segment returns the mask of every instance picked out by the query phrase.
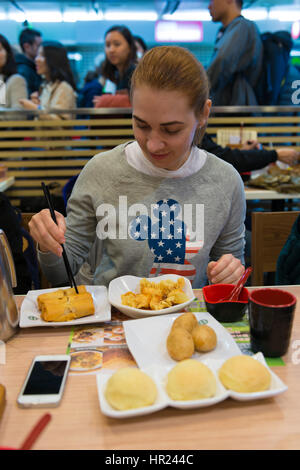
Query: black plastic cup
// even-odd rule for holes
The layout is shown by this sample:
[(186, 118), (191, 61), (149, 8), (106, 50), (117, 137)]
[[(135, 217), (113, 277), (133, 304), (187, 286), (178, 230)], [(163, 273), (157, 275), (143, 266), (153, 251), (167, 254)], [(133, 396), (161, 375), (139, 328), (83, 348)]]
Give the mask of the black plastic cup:
[(293, 322), (296, 303), (296, 297), (292, 294), (284, 290), (272, 288), (263, 288), (250, 291), (249, 298), (249, 311), (250, 333), (251, 348), (253, 352), (261, 352), (267, 357), (280, 357), (286, 353), (289, 346)]

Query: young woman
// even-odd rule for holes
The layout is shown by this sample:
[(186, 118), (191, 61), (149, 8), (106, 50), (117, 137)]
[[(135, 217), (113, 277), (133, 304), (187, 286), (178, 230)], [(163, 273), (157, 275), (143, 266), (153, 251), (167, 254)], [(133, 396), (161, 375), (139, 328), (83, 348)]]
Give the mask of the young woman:
[[(39, 49), (38, 54), (35, 60), (37, 71), (44, 79), (44, 83), (42, 84), (40, 93), (31, 95), (31, 100), (20, 100), (20, 102), (25, 109), (33, 110), (38, 109), (46, 110), (55, 109), (71, 109), (76, 107), (76, 88), (71, 69), (65, 48), (59, 43), (54, 41), (43, 42)], [(66, 119), (71, 118), (69, 114), (44, 113), (39, 115), (39, 119)]]
[(130, 89), (130, 80), (133, 72), (136, 66), (137, 59), (136, 54), (136, 47), (134, 39), (129, 29), (122, 25), (118, 25), (110, 28), (105, 35), (105, 59), (102, 65), (101, 75), (105, 78), (116, 84), (116, 89), (118, 93), (122, 92), (127, 93)]
[(23, 109), (19, 102), (20, 98), (27, 98), (27, 87), (25, 79), (21, 75), (17, 74), (17, 68), (11, 46), (5, 37), (0, 34), (0, 80), (5, 84), (0, 86), (5, 88), (5, 92), (1, 93), (0, 109), (14, 108), (15, 109)]
[(73, 272), (91, 277), (90, 284), (108, 285), (111, 280), (118, 276), (128, 274), (145, 277), (168, 273), (176, 273), (189, 277), (195, 287), (201, 287), (209, 281), (213, 283), (221, 282), (235, 283), (243, 273), (245, 200), (243, 184), (239, 175), (231, 165), (197, 147), (205, 130), (211, 106), (207, 76), (202, 66), (190, 52), (177, 46), (169, 47), (155, 47), (147, 52), (137, 67), (132, 77), (131, 92), (135, 141), (120, 145), (109, 151), (97, 155), (87, 163), (78, 178), (68, 203), (67, 219), (57, 212), (58, 226), (54, 224), (48, 210), (43, 210), (32, 218), (30, 224), (31, 234), (39, 244), (42, 268), (49, 280), (57, 285), (68, 282), (62, 256), (61, 243), (65, 244)]

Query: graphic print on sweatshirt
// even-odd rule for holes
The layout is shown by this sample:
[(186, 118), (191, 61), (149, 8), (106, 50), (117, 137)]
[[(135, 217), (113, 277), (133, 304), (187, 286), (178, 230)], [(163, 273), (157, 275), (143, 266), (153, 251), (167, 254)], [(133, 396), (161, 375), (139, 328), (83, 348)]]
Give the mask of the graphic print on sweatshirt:
[(196, 274), (196, 269), (190, 261), (199, 251), (203, 246), (203, 240), (191, 241), (189, 229), (182, 219), (182, 213), (181, 206), (175, 199), (162, 199), (152, 206), (152, 219), (147, 215), (141, 215), (135, 218), (130, 224), (129, 232), (131, 238), (137, 241), (143, 241), (147, 240), (149, 248), (154, 258), (149, 276), (154, 277), (164, 274), (178, 274), (186, 277), (192, 282)]

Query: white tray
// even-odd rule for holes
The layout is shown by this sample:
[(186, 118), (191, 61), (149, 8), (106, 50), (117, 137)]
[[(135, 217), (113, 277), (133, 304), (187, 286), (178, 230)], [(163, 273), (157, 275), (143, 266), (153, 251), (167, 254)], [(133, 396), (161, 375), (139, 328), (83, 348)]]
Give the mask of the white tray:
[[(95, 308), (95, 314), (65, 322), (47, 322), (42, 320), (40, 311), (39, 311), (37, 303), (37, 297), (41, 294), (55, 291), (59, 288), (54, 288), (29, 291), (26, 296), (21, 306), (19, 325), (21, 328), (46, 326), (51, 327), (71, 325), (89, 324), (102, 322), (111, 320), (111, 307), (108, 301), (108, 297), (107, 288), (104, 286), (85, 286), (87, 291), (91, 293), (92, 295)], [(61, 289), (65, 289), (69, 286), (61, 288)]]
[[(169, 356), (166, 346), (167, 337), (174, 321), (180, 314), (170, 314), (165, 316), (155, 317), (151, 317), (143, 319), (127, 321), (123, 323), (124, 330), (128, 347), (135, 360), (140, 368), (147, 368), (155, 364), (165, 367), (174, 366), (177, 362)], [(199, 323), (206, 324), (215, 330), (217, 337), (217, 345), (215, 349), (209, 352), (203, 353), (195, 352), (192, 357), (199, 360), (206, 359), (224, 359), (241, 353), (240, 349), (228, 331), (216, 320), (207, 312), (196, 312), (194, 313)]]
[(170, 407), (181, 409), (194, 409), (204, 407), (212, 406), (230, 397), (235, 400), (244, 401), (249, 401), (273, 397), (286, 391), (287, 387), (269, 367), (266, 363), (262, 353), (258, 353), (252, 357), (267, 367), (271, 374), (271, 385), (269, 389), (265, 391), (252, 393), (240, 393), (225, 389), (218, 377), (218, 370), (222, 365), (226, 359), (221, 360), (211, 359), (206, 359), (201, 361), (211, 369), (216, 378), (217, 384), (217, 388), (215, 396), (211, 398), (201, 400), (177, 401), (171, 400), (165, 389), (166, 380), (170, 367), (154, 366), (147, 368), (141, 369), (153, 379), (157, 387), (158, 395), (154, 404), (150, 406), (132, 410), (120, 411), (113, 409), (107, 401), (104, 394), (107, 382), (114, 371), (106, 372), (101, 372), (96, 376), (99, 402), (102, 413), (109, 417), (121, 419), (140, 416), (153, 413), (169, 406)]

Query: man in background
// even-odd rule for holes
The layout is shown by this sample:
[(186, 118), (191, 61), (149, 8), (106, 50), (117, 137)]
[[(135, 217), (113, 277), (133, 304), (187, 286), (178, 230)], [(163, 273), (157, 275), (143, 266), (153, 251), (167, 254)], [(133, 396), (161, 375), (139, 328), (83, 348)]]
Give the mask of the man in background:
[(42, 42), (41, 32), (30, 28), (25, 28), (20, 34), (19, 39), (19, 43), (23, 53), (16, 54), (15, 58), (17, 65), (17, 72), (21, 75), (26, 79), (28, 92), (28, 97), (30, 97), (32, 93), (38, 91), (42, 80), (41, 76), (37, 74), (35, 64), (35, 59), (37, 55), (38, 49)]
[(221, 22), (222, 26), (219, 30), (216, 39), (212, 60), (207, 70), (211, 85), (211, 98), (214, 106), (225, 106), (234, 105), (238, 106), (249, 105), (257, 105), (255, 94), (253, 90), (261, 71), (263, 54), (263, 48), (259, 32), (254, 22), (248, 20), (241, 15), (243, 0), (210, 0), (209, 9), (213, 22)]

